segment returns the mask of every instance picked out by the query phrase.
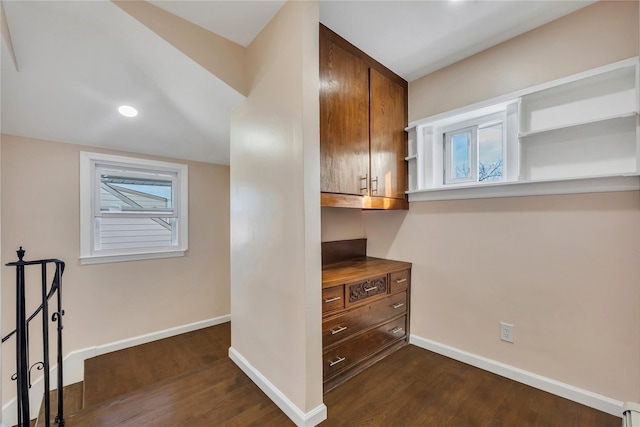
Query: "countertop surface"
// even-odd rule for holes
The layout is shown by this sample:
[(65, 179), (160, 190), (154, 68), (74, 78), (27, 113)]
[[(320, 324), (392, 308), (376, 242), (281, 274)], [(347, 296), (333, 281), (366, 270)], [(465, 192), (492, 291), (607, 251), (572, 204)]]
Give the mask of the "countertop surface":
[(408, 262), (397, 261), (371, 257), (362, 257), (358, 257), (335, 263), (323, 265), (322, 270), (322, 289), (343, 284), (355, 282), (379, 275), (410, 269), (413, 265)]

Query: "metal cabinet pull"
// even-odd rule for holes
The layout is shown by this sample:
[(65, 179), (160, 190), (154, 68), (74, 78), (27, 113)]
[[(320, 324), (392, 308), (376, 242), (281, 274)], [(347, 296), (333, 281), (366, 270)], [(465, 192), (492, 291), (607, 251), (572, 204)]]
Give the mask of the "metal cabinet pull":
[(324, 300), (325, 303), (328, 303), (336, 301), (341, 299), (341, 297), (337, 296), (335, 297), (334, 297)]
[(401, 327), (398, 327), (394, 328), (391, 332), (394, 334), (396, 334), (403, 331), (403, 328)]
[(347, 328), (346, 326), (340, 326), (334, 329), (331, 329), (331, 334), (334, 335), (341, 332), (348, 329)]
[(346, 360), (344, 357), (336, 356), (338, 357), (334, 360), (329, 360), (329, 366), (331, 367), (342, 362)]
[[(367, 192), (368, 188), (368, 174), (363, 175), (365, 176), (360, 177), (361, 184), (360, 191), (363, 192)], [(362, 187), (362, 182), (364, 182), (364, 187)]]
[(405, 278), (401, 279), (396, 280), (396, 283), (399, 283), (397, 284), (405, 282), (408, 280)]
[(378, 289), (378, 288), (374, 286), (375, 287), (370, 287), (362, 289), (366, 292), (368, 292)]
[[(371, 180), (371, 192), (373, 193), (377, 193), (378, 189), (378, 176), (376, 176), (376, 178)], [(375, 189), (373, 185), (373, 184), (375, 181)]]
[(392, 307), (395, 309), (397, 309), (405, 305), (403, 304), (405, 303), (396, 303), (395, 305), (394, 303)]

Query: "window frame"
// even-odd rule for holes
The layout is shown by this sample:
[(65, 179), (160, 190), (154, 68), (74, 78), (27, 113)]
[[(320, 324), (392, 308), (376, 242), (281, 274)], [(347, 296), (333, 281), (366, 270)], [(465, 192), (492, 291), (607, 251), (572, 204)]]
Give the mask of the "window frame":
[[(442, 173), (442, 181), (437, 187), (453, 187), (457, 185), (474, 186), (479, 186), (498, 183), (507, 181), (509, 164), (509, 149), (508, 137), (509, 127), (507, 109), (506, 105), (498, 111), (488, 114), (479, 109), (477, 114), (463, 120), (458, 120), (436, 128), (435, 133), (438, 140), (442, 141), (442, 151), (438, 150), (434, 153), (436, 158), (441, 157)], [(498, 123), (502, 123), (502, 179), (479, 181), (479, 129), (490, 127)], [(452, 179), (449, 166), (451, 162), (450, 135), (458, 135), (466, 132), (470, 133), (472, 137), (469, 145), (470, 171), (468, 178)]]
[[(184, 164), (166, 162), (133, 157), (129, 157), (81, 151), (80, 159), (80, 264), (87, 264), (104, 263), (184, 256), (188, 248), (188, 166)], [(172, 212), (128, 212), (115, 214), (100, 211), (100, 180), (98, 176), (104, 165), (108, 168), (131, 170), (133, 176), (136, 170), (141, 173), (145, 171), (172, 175), (172, 187), (174, 191), (172, 198)], [(95, 250), (95, 241), (98, 230), (96, 218), (101, 217), (150, 217), (151, 213), (155, 217), (176, 217), (176, 228), (177, 236), (172, 246), (111, 249)]]
[[(474, 183), (477, 179), (477, 126), (470, 126), (445, 132), (443, 132), (444, 154), (444, 162), (443, 166), (444, 176), (443, 184), (446, 185), (461, 183)], [(453, 177), (453, 151), (452, 146), (454, 137), (460, 135), (467, 135), (467, 146), (468, 176), (460, 178)]]

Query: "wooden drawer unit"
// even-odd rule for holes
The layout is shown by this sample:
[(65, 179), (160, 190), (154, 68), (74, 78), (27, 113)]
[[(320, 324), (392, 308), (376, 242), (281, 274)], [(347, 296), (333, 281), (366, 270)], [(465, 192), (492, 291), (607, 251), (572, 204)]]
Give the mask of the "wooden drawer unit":
[(399, 272), (395, 272), (390, 274), (390, 292), (392, 293), (405, 290), (409, 287), (410, 283), (410, 270), (407, 269)]
[(329, 312), (341, 309), (343, 309), (345, 305), (344, 294), (344, 286), (337, 286), (331, 288), (323, 289), (322, 294), (322, 310), (323, 314)]
[(355, 304), (379, 294), (388, 294), (388, 277), (385, 273), (385, 275), (368, 279), (351, 284), (346, 285), (348, 299), (346, 303), (347, 306)]
[(406, 312), (407, 304), (406, 292), (401, 292), (384, 299), (373, 302), (365, 306), (359, 307), (343, 314), (328, 318), (323, 321), (323, 349), (355, 335), (365, 330)]
[(326, 381), (331, 378), (371, 356), (395, 342), (406, 337), (406, 316), (402, 316), (356, 337), (355, 338), (329, 350), (324, 353), (324, 365), (323, 376)]
[(366, 257), (366, 242), (363, 238), (351, 241), (323, 242), (322, 340), (323, 350), (323, 386), (325, 392), (329, 391), (407, 343), (410, 313), (411, 263)]

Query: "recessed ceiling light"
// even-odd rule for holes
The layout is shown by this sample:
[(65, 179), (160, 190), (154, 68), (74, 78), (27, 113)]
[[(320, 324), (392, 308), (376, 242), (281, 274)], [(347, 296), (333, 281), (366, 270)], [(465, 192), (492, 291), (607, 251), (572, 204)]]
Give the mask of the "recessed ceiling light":
[(119, 113), (124, 116), (127, 117), (133, 117), (137, 116), (138, 112), (135, 108), (131, 106), (123, 105), (118, 108)]

